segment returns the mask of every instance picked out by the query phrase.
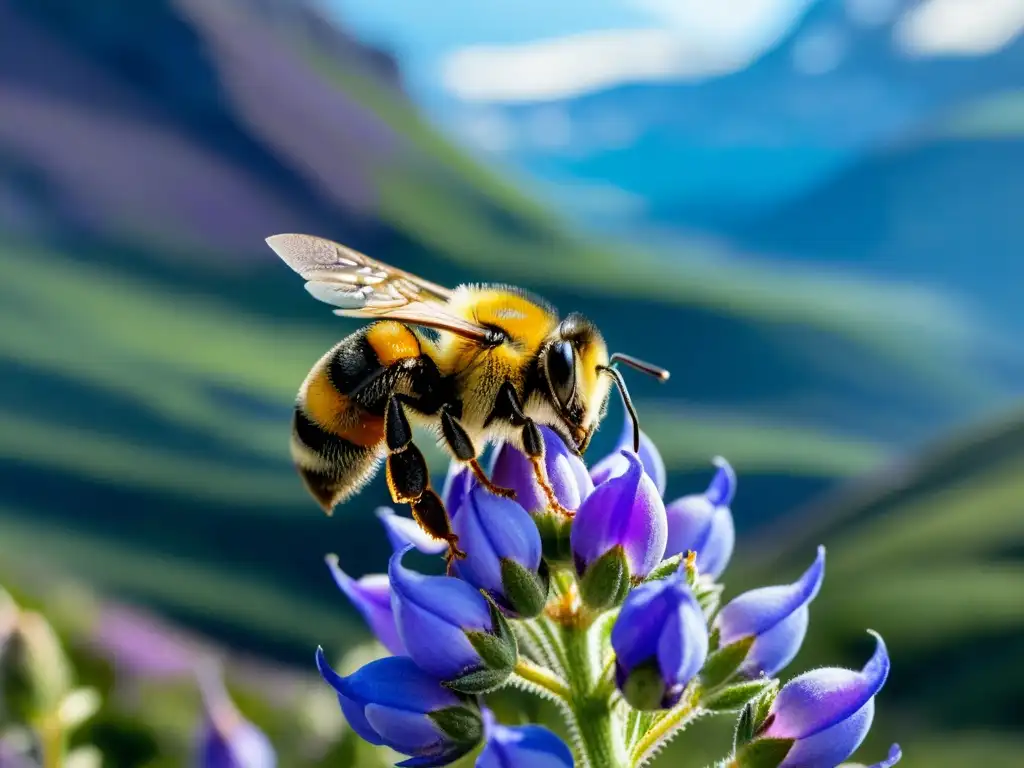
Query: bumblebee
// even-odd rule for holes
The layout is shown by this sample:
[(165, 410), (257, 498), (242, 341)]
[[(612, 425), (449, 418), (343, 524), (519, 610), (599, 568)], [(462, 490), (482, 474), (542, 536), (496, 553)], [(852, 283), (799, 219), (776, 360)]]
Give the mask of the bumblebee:
[(335, 307), (336, 315), (374, 320), (330, 349), (309, 372), (298, 393), (294, 409), (290, 449), (297, 470), (310, 493), (327, 513), (359, 491), (374, 475), (384, 458), (388, 488), (395, 503), (409, 503), (415, 520), (428, 534), (449, 544), (448, 559), (464, 557), (442, 501), (431, 485), (423, 454), (413, 442), (412, 422), (431, 427), (454, 459), (467, 465), (482, 485), (495, 494), (512, 497), (514, 492), (491, 483), (478, 461), (479, 450), (488, 443), (508, 442), (529, 457), (538, 484), (555, 510), (561, 509), (546, 475), (539, 424), (550, 427), (575, 453), (583, 454), (604, 414), (612, 384), (616, 384), (633, 421), (635, 447), (639, 445), (639, 423), (616, 362), (665, 380), (669, 372), (625, 355), (610, 355), (598, 327), (577, 312), (560, 319), (552, 305), (517, 288), (503, 285), (465, 285), (451, 290), (372, 259), (342, 245), (309, 235), (283, 234), (267, 238), (268, 245), (304, 280), (311, 296)]

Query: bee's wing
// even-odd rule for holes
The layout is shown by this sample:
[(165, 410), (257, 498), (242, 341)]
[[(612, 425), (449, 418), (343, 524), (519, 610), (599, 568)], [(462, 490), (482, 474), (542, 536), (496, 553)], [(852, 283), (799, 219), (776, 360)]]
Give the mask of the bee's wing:
[(386, 318), (449, 331), (477, 341), (482, 341), (488, 337), (489, 330), (450, 313), (445, 304), (452, 294), (450, 290), (397, 268), (391, 267), (356, 251), (326, 239), (300, 234), (282, 234), (267, 238), (268, 245), (296, 272), (307, 280), (305, 287), (316, 299), (337, 307), (335, 315), (360, 318)]

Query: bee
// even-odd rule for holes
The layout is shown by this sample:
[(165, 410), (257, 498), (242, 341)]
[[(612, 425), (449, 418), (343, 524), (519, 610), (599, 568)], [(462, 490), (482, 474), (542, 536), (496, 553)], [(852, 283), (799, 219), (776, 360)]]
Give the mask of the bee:
[(664, 380), (670, 375), (665, 370), (622, 354), (609, 355), (599, 328), (578, 312), (560, 318), (551, 304), (516, 287), (501, 285), (463, 285), (452, 290), (379, 262), (342, 245), (309, 235), (281, 234), (266, 239), (269, 246), (306, 281), (305, 287), (314, 298), (336, 307), (334, 314), (374, 321), (339, 342), (314, 365), (299, 390), (294, 409), (290, 447), (293, 460), (307, 489), (327, 513), (359, 491), (385, 462), (387, 484), (395, 503), (408, 503), (416, 521), (430, 536), (448, 543), (448, 560), (464, 557), (441, 498), (432, 487), (423, 454), (413, 442), (412, 422), (431, 427), (453, 458), (469, 467), (479, 482), (492, 493), (512, 498), (515, 492), (492, 484), (478, 461), (479, 450), (490, 443), (508, 442), (529, 458), (538, 484), (553, 509), (572, 515), (560, 507), (546, 474), (540, 425), (550, 427), (574, 453), (583, 454), (604, 415), (612, 384), (616, 385), (632, 419), (635, 449), (639, 446), (639, 422), (616, 362)]

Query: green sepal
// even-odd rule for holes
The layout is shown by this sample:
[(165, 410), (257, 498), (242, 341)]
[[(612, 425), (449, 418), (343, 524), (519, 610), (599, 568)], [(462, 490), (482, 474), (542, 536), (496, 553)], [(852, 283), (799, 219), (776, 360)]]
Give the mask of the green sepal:
[(518, 650), (516, 641), (507, 620), (492, 600), (487, 596), (494, 632), (470, 631), (464, 633), (483, 662), (483, 666), (443, 684), (451, 690), (469, 694), (479, 694), (491, 691), (501, 686), (513, 672), (518, 659)]
[(478, 710), (474, 707), (468, 706), (454, 706), (437, 710), (427, 715), (447, 738), (461, 745), (465, 745), (470, 749), (477, 745), (483, 738), (483, 723)]
[(632, 708), (639, 711), (654, 711), (663, 709), (666, 690), (665, 682), (656, 661), (651, 661), (640, 665), (632, 670), (625, 680), (622, 689), (622, 696)]
[(533, 519), (541, 536), (543, 558), (549, 563), (571, 565), (573, 560), (570, 540), (572, 520), (560, 514), (543, 513), (534, 516)]
[(737, 750), (752, 740), (755, 733), (755, 701), (748, 701), (741, 711), (734, 734), (733, 750)]
[(502, 583), (505, 599), (518, 616), (527, 619), (536, 617), (543, 611), (547, 602), (550, 584), (550, 575), (546, 563), (542, 561), (538, 572), (531, 571), (512, 559), (504, 558), (500, 561)]
[(716, 650), (708, 656), (700, 673), (701, 683), (704, 688), (708, 690), (716, 688), (726, 682), (733, 677), (745, 660), (755, 640), (755, 636), (749, 636)]
[(683, 561), (683, 554), (677, 554), (664, 560), (657, 566), (654, 569), (644, 581), (649, 582), (666, 579), (677, 572), (681, 566)]
[(745, 745), (737, 754), (734, 762), (737, 768), (778, 768), (795, 743), (794, 739), (757, 739)]
[(702, 700), (701, 704), (704, 709), (714, 712), (736, 711), (763, 693), (774, 681), (761, 679), (752, 681), (742, 682), (727, 687)]
[(580, 583), (581, 596), (587, 606), (595, 610), (602, 610), (616, 606), (624, 600), (630, 589), (630, 579), (629, 568), (623, 548), (617, 545), (588, 566)]
[(764, 690), (758, 699), (753, 702), (754, 728), (754, 733), (757, 734), (764, 726), (768, 718), (772, 706), (779, 692), (779, 680), (773, 679), (769, 687)]
[(699, 582), (693, 590), (695, 597), (700, 605), (705, 616), (712, 617), (719, 607), (723, 590), (723, 586), (712, 582)]

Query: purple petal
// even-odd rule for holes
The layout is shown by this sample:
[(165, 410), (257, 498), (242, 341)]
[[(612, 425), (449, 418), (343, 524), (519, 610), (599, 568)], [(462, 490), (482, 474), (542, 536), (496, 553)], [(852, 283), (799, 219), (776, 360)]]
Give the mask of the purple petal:
[(537, 527), (529, 513), (516, 501), (496, 496), (478, 485), (468, 495), (461, 514), (453, 523), (453, 532), (459, 536), (460, 544), (467, 554), (467, 558), (456, 563), (458, 575), (474, 586), (495, 595), (503, 594), (501, 559), (511, 559), (531, 571), (538, 571), (541, 559), (541, 541)]
[(528, 766), (532, 768), (572, 768), (573, 764), (572, 754), (566, 744), (549, 729), (534, 725), (510, 727), (492, 723), (488, 728), (489, 737), (485, 746), (475, 764), (475, 768), (514, 768), (518, 766)]
[(460, 462), (452, 461), (449, 465), (441, 496), (443, 502), (451, 520), (454, 520), (461, 507), (466, 495), (477, 483), (475, 476), (469, 466)]
[(447, 542), (435, 539), (425, 532), (413, 519), (398, 515), (389, 507), (380, 507), (374, 512), (384, 526), (386, 533), (394, 551), (403, 549), (410, 545), (414, 546), (417, 550), (426, 554), (438, 554), (447, 549)]
[[(560, 504), (569, 509), (576, 510), (593, 489), (594, 485), (581, 459), (567, 447), (560, 437), (548, 427), (541, 426), (540, 430), (543, 438), (545, 454), (544, 459), (548, 479)], [(546, 497), (537, 483), (531, 462), (518, 450), (506, 443), (497, 450), (490, 471), (491, 480), (497, 485), (515, 490), (517, 503), (533, 514), (546, 509), (547, 504)]]
[(671, 589), (667, 579), (641, 585), (629, 593), (613, 626), (611, 641), (621, 673), (627, 674), (640, 664), (656, 656), (660, 632), (674, 606)]
[(848, 758), (862, 743), (872, 724), (874, 713), (874, 699), (869, 699), (860, 709), (845, 719), (807, 738), (798, 740), (793, 746), (778, 768), (834, 768)]
[(902, 756), (901, 750), (898, 744), (893, 744), (890, 748), (887, 759), (871, 766), (870, 768), (891, 768), (901, 760)]
[(628, 452), (621, 452), (631, 466), (624, 474), (610, 479), (597, 488), (583, 503), (573, 523), (570, 540), (577, 568), (585, 570), (586, 566), (613, 548), (619, 546), (623, 547), (632, 577), (645, 577), (663, 559), (667, 534), (667, 526), (664, 505), (652, 480), (645, 474), (637, 456)]
[(793, 679), (782, 688), (772, 706), (771, 713), (774, 717), (764, 735), (774, 738), (805, 739), (849, 718), (863, 707), (883, 686), (889, 672), (889, 660), (886, 647), (880, 635), (872, 632), (877, 641), (876, 650), (861, 672), (836, 668), (824, 668), (805, 673)]
[(718, 469), (704, 494), (714, 506), (729, 507), (735, 495), (737, 484), (737, 476), (731, 465), (721, 456), (712, 458), (712, 462)]
[(757, 636), (740, 670), (746, 675), (752, 678), (763, 674), (771, 678), (787, 666), (796, 656), (799, 651), (807, 632), (809, 621), (809, 611), (806, 605), (801, 607), (763, 634)]
[(725, 569), (732, 555), (735, 543), (735, 530), (731, 512), (728, 507), (715, 505), (705, 494), (683, 496), (667, 506), (668, 532), (666, 555), (671, 556), (692, 551), (697, 553), (696, 564), (699, 572), (717, 579)]
[(421, 668), (442, 679), (451, 679), (479, 666), (482, 660), (466, 635), (466, 631), (491, 631), (493, 627), (488, 601), (473, 586), (459, 579), (443, 576), (426, 576), (404, 568), (400, 563), (405, 551), (393, 554), (389, 567), (389, 574), (392, 586), (392, 605), (396, 625), (409, 655)]
[[(701, 669), (707, 656), (709, 639), (703, 612), (684, 582), (679, 582), (685, 590), (675, 589), (677, 603), (661, 631), (658, 643), (657, 658), (662, 677), (670, 687), (680, 691)], [(674, 705), (675, 701), (667, 703)]]
[(344, 677), (339, 676), (327, 662), (322, 648), (318, 648), (316, 654), (317, 667), (325, 681), (346, 699), (364, 707), (370, 702), (415, 713), (428, 713), (446, 707), (458, 706), (462, 703), (458, 696), (441, 685), (436, 678), (423, 671), (410, 658), (402, 656), (385, 657), (368, 663), (351, 675)]
[[(590, 475), (595, 486), (600, 484), (610, 478), (621, 475), (627, 470), (629, 465), (620, 455), (623, 450), (633, 452), (633, 424), (627, 413), (622, 432), (615, 449), (591, 468)], [(664, 496), (667, 485), (667, 474), (664, 462), (655, 444), (645, 432), (640, 432), (640, 446), (638, 455), (646, 474), (655, 482), (659, 495)]]
[(397, 629), (391, 605), (391, 590), (387, 574), (376, 574), (365, 576), (358, 580), (354, 580), (339, 567), (337, 555), (328, 555), (325, 559), (336, 584), (362, 615), (376, 637), (394, 655), (404, 655), (406, 650)]
[(819, 547), (814, 563), (797, 581), (789, 585), (759, 588), (743, 593), (728, 603), (721, 611), (715, 621), (715, 626), (719, 630), (722, 644), (728, 645), (744, 637), (763, 635), (800, 608), (808, 605), (818, 593), (824, 578), (825, 558), (825, 547)]
[(255, 726), (244, 718), (236, 708), (224, 686), (219, 666), (212, 664), (203, 664), (198, 671), (198, 681), (204, 704), (205, 716), (199, 740), (200, 765), (204, 768), (273, 768), (276, 764), (276, 754), (268, 738)]

